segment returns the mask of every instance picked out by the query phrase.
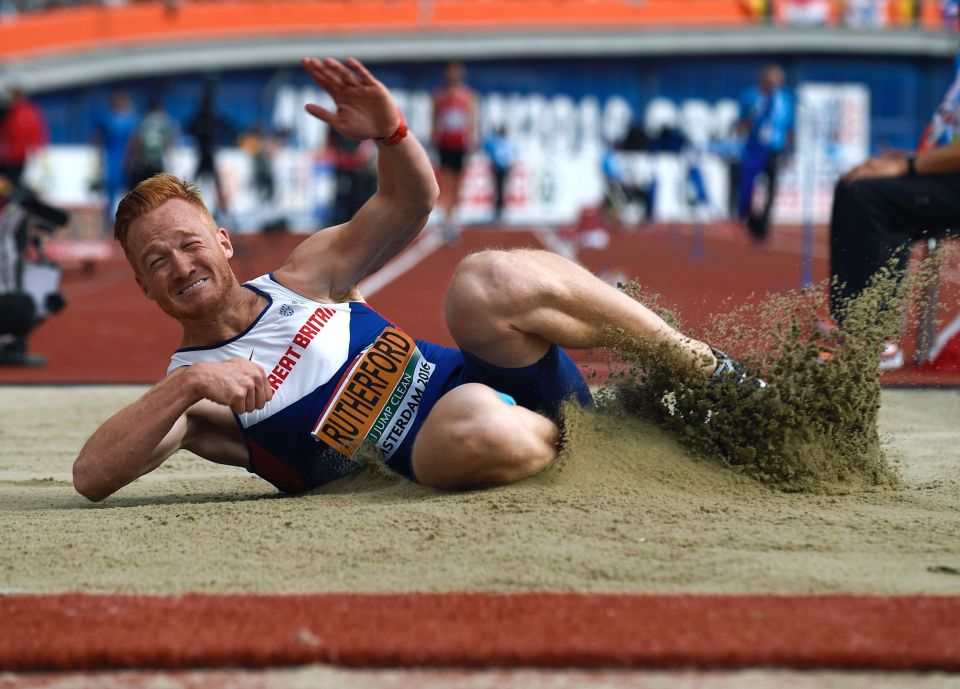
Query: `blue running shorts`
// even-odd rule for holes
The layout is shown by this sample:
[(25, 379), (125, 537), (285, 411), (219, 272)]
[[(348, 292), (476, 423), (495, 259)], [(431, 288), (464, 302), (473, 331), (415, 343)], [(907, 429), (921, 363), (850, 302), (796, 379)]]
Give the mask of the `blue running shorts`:
[[(482, 383), (504, 396), (512, 398), (514, 403), (542, 414), (559, 423), (561, 406), (568, 398), (574, 398), (583, 406), (592, 406), (593, 402), (589, 387), (579, 369), (566, 352), (554, 344), (538, 362), (519, 368), (498, 367), (460, 349), (445, 347), (422, 341), (416, 341), (425, 359), (436, 364), (437, 368), (425, 392), (423, 402), (429, 410), (442, 395), (456, 387), (468, 383)], [(416, 482), (412, 467), (412, 449), (416, 434), (428, 414), (419, 414), (407, 438), (387, 463), (392, 470)]]

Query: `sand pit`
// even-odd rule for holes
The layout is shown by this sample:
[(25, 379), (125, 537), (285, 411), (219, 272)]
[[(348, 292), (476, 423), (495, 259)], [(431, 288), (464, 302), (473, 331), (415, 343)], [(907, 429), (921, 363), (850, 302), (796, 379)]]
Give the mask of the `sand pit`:
[(902, 481), (898, 487), (839, 490), (829, 494), (785, 493), (715, 463), (695, 458), (654, 427), (635, 420), (579, 411), (572, 420), (569, 447), (558, 463), (542, 475), (499, 490), (441, 493), (371, 470), (300, 497), (281, 497), (263, 481), (238, 469), (214, 465), (182, 452), (158, 470), (96, 506), (73, 492), (70, 465), (84, 439), (108, 415), (143, 392), (143, 387), (7, 387), (0, 388), (0, 511), (5, 535), (0, 541), (0, 590), (7, 592), (241, 592), (519, 590), (543, 589), (594, 592), (959, 593), (960, 576), (938, 568), (960, 568), (960, 476), (956, 473), (960, 455), (960, 395), (955, 391), (884, 390), (879, 428)]

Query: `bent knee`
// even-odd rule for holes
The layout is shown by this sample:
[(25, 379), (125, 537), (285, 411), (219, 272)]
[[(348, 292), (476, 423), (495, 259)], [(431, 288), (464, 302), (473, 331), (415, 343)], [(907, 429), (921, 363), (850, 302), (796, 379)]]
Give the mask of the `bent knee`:
[[(534, 475), (548, 466), (556, 456), (555, 445), (545, 443), (543, 438), (533, 435), (514, 413), (507, 415), (500, 415), (478, 431), (478, 441), (476, 447), (478, 454), (473, 479), (475, 487), (503, 485)], [(521, 413), (527, 410), (520, 408)]]
[(497, 250), (486, 250), (466, 256), (457, 267), (448, 290), (448, 300), (468, 300), (471, 305), (494, 305), (511, 286), (516, 279), (514, 276), (515, 264), (509, 251)]
[(565, 286), (558, 276), (548, 273), (535, 258), (536, 250), (487, 250), (467, 256), (459, 265), (449, 287), (446, 305), (448, 324), (453, 328), (460, 326), (469, 328), (471, 323), (476, 323), (478, 316), (509, 317), (546, 304)]
[(512, 303), (526, 299), (540, 297), (543, 293), (553, 291), (562, 284), (561, 277), (545, 269), (543, 263), (536, 257), (546, 252), (529, 249), (487, 250), (469, 255), (461, 261), (454, 275), (450, 288), (456, 291), (462, 290), (490, 299), (501, 299)]
[(414, 448), (414, 471), (420, 483), (439, 488), (476, 488), (507, 484), (539, 472), (555, 460), (558, 432), (553, 422), (527, 409), (505, 404), (493, 390), (484, 385), (468, 384), (454, 390), (442, 402), (447, 402), (444, 409), (438, 404), (421, 431)]

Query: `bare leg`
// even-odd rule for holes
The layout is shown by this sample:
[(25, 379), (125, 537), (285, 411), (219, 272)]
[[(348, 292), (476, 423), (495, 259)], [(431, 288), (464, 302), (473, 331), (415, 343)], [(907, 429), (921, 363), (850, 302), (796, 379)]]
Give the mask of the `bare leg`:
[(465, 384), (452, 390), (442, 397), (434, 407), (418, 433), (413, 450), (413, 469), (418, 481), (424, 485), (439, 488), (477, 488), (504, 484), (535, 474), (550, 464), (557, 457), (558, 428), (552, 421), (523, 407), (508, 405), (488, 386), (477, 384)]
[(445, 310), (448, 328), (460, 347), (495, 365), (513, 367), (529, 365), (540, 359), (553, 343), (572, 350), (616, 345), (611, 329), (617, 329), (643, 346), (668, 345), (679, 366), (702, 371), (707, 375), (713, 372), (717, 363), (708, 344), (684, 336), (644, 306), (567, 259), (545, 251), (517, 250), (513, 251), (484, 251), (467, 257), (456, 270), (448, 292)]
[(456, 223), (456, 210), (459, 204), (460, 192), (462, 177), (462, 171), (458, 171), (448, 168), (440, 168), (441, 203), (444, 215), (443, 220), (445, 239), (455, 241), (459, 233)]
[(452, 220), (454, 213), (459, 202), (460, 188), (462, 173), (449, 168), (442, 168), (440, 172), (440, 181), (442, 192), (442, 204), (445, 215), (447, 219)]

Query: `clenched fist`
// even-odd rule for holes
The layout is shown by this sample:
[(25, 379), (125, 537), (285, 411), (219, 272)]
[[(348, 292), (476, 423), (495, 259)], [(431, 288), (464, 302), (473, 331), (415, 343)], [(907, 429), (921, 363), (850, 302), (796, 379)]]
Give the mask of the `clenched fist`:
[(191, 366), (189, 371), (198, 393), (201, 397), (229, 407), (237, 414), (248, 412), (263, 408), (273, 395), (273, 391), (267, 380), (266, 371), (258, 364), (240, 356), (226, 361), (218, 362), (203, 362)]

